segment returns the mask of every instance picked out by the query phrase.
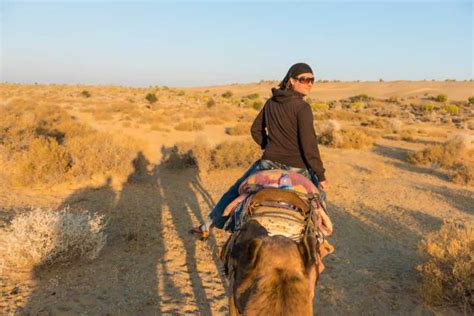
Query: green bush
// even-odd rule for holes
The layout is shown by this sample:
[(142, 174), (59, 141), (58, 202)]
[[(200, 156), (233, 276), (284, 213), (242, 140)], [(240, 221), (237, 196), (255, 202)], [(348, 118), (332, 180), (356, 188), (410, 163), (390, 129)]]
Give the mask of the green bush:
[(81, 95), (87, 98), (91, 97), (91, 95), (89, 91), (85, 90), (84, 89), (81, 93)]
[(253, 100), (258, 98), (259, 96), (259, 94), (257, 93), (252, 93), (254, 94), (250, 94), (244, 97), (248, 98), (247, 99)]
[(446, 102), (448, 99), (447, 95), (443, 94), (441, 94), (437, 95), (434, 99), (435, 101), (442, 102)]
[(366, 94), (358, 94), (360, 95), (356, 95), (348, 98), (352, 102), (366, 102), (371, 100), (374, 99)]
[(311, 107), (313, 111), (324, 111), (329, 109), (329, 108), (328, 104), (324, 103), (311, 103)]
[(469, 104), (474, 105), (474, 96), (472, 96), (468, 98), (468, 100)]
[(451, 104), (448, 104), (444, 105), (440, 108), (450, 114), (455, 114), (459, 113), (459, 107), (455, 105)]
[(233, 96), (233, 92), (231, 91), (227, 91), (223, 93), (222, 96), (223, 97), (228, 99), (232, 97)]
[(255, 101), (251, 106), (252, 108), (256, 110), (260, 110), (262, 108), (263, 104), (261, 101)]
[(210, 108), (215, 106), (216, 104), (215, 100), (212, 98), (210, 98), (207, 102), (206, 104), (207, 108)]
[(422, 105), (421, 109), (423, 109), (421, 110), (425, 112), (429, 112), (431, 111), (435, 108), (435, 104), (434, 104), (430, 102), (431, 103), (426, 103)]
[(145, 98), (150, 104), (151, 104), (155, 103), (158, 99), (155, 94), (156, 93), (148, 93)]

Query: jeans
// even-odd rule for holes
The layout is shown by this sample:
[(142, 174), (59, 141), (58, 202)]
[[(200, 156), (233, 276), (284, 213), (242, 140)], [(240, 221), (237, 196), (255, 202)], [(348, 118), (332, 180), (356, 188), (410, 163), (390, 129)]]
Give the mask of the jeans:
[[(311, 180), (316, 186), (322, 194), (324, 194), (319, 185), (319, 180), (312, 170), (290, 167), (279, 163), (264, 159), (262, 159), (257, 161), (245, 172), (243, 176), (236, 181), (217, 203), (209, 215), (209, 220), (205, 222), (205, 225), (208, 230), (212, 226), (222, 229), (228, 218), (222, 216), (225, 209), (231, 202), (239, 196), (238, 190), (241, 184), (251, 175), (259, 171), (263, 170), (280, 169), (294, 171), (300, 173)], [(325, 195), (322, 196), (325, 200)]]

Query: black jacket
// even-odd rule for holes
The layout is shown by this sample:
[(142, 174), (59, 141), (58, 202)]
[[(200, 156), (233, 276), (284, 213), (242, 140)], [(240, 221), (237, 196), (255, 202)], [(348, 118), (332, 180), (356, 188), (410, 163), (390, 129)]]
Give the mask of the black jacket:
[(316, 134), (313, 125), (313, 115), (309, 104), (304, 101), (302, 95), (291, 90), (284, 90), (272, 88), (273, 97), (267, 101), (255, 120), (251, 128), (251, 133), (253, 138), (264, 150), (263, 159), (267, 159), (281, 163), (292, 167), (312, 169), (316, 174), (320, 182), (325, 180), (325, 170), (322, 163), (318, 146)]

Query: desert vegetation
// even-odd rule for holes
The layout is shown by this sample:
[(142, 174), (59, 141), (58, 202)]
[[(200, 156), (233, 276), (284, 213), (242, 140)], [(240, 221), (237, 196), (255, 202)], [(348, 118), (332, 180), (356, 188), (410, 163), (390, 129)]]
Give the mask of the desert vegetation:
[[(215, 244), (198, 242), (188, 232), (189, 228), (201, 222), (218, 199), (263, 152), (249, 136), (250, 125), (278, 81), (262, 81), (256, 84), (190, 88), (158, 86), (135, 88), (109, 86), (1, 84), (0, 94), (0, 252), (4, 253), (5, 267), (0, 275), (2, 298), (0, 309), (35, 314), (41, 307), (53, 314), (58, 311), (95, 314), (145, 313), (226, 313), (225, 291), (212, 254), (226, 239), (225, 233), (215, 232)], [(471, 82), (344, 82), (321, 80), (307, 100), (312, 109), (322, 156), (331, 186), (328, 195), (337, 233), (334, 237), (337, 256), (328, 259), (327, 269), (316, 294), (315, 310), (323, 314), (409, 313), (415, 310), (425, 313), (455, 314), (472, 312), (472, 244), (473, 148), (474, 112)], [(21, 277), (16, 274), (16, 266), (29, 272)], [(445, 218), (454, 220), (443, 225)]]
[(464, 313), (471, 314), (474, 306), (474, 296), (473, 298), (474, 287), (472, 279), (474, 268), (474, 259), (473, 255), (474, 249), (474, 227), (472, 223), (446, 222), (441, 229), (430, 234), (423, 241), (420, 246), (421, 253), (425, 256), (427, 261), (417, 267), (421, 274), (422, 282), (420, 293), (426, 302), (431, 305), (458, 305)]

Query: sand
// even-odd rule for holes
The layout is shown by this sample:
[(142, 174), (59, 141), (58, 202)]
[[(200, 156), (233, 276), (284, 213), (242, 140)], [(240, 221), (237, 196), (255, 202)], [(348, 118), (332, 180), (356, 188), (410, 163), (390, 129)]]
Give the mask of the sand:
[[(75, 183), (50, 189), (37, 190), (0, 188), (0, 220), (3, 228), (25, 206), (55, 207), (67, 205), (121, 218), (122, 212), (128, 212), (133, 220), (127, 224), (116, 220), (109, 229), (110, 235), (106, 246), (96, 260), (74, 262), (69, 265), (29, 270), (22, 270), (3, 264), (0, 268), (0, 314), (41, 315), (85, 314), (92, 315), (227, 314), (226, 282), (217, 254), (228, 234), (217, 230), (208, 241), (200, 241), (188, 233), (189, 228), (200, 223), (221, 195), (246, 170), (235, 169), (198, 173), (196, 169), (170, 170), (163, 166), (160, 148), (172, 146), (176, 141), (192, 140), (201, 132), (213, 143), (232, 138), (225, 134), (223, 126), (207, 126), (200, 132), (156, 132), (134, 128), (123, 128), (116, 121), (96, 122), (90, 114), (71, 109), (80, 120), (99, 129), (128, 134), (141, 140), (148, 167), (148, 173), (107, 184), (101, 180), (86, 184)], [(419, 279), (416, 268), (423, 260), (417, 248), (423, 237), (440, 227), (445, 219), (474, 221), (474, 188), (451, 183), (443, 170), (414, 166), (406, 162), (406, 155), (411, 151), (425, 147), (422, 142), (409, 142), (379, 138), (371, 148), (361, 150), (320, 148), (331, 186), (328, 191), (329, 209), (336, 230), (330, 240), (337, 250), (325, 260), (326, 268), (317, 287), (314, 303), (315, 313), (323, 315), (405, 315), (458, 314), (459, 310), (452, 308), (435, 308), (424, 305), (418, 293)], [(317, 96), (324, 100), (338, 99), (364, 92), (381, 97), (407, 97), (427, 91), (434, 94), (446, 92), (453, 98), (465, 99), (472, 91), (472, 83), (427, 82), (355, 83), (328, 83), (316, 89)], [(264, 84), (201, 88), (219, 93), (228, 89), (244, 94), (269, 88)], [(127, 240), (120, 237), (123, 225), (137, 225), (141, 235)], [(447, 132), (460, 133), (452, 127), (442, 127)], [(460, 131), (471, 136), (473, 131)]]

